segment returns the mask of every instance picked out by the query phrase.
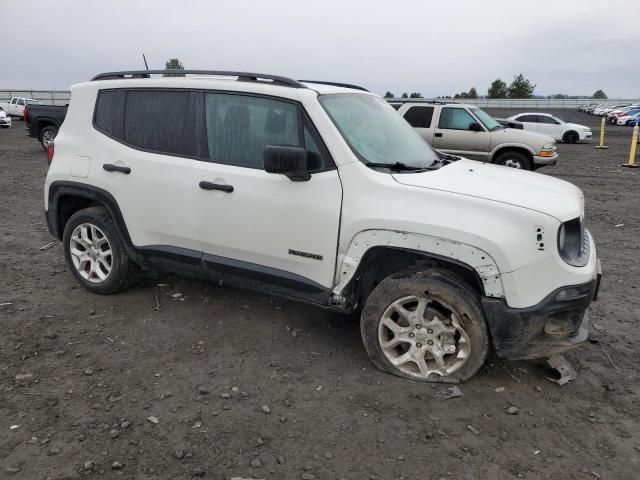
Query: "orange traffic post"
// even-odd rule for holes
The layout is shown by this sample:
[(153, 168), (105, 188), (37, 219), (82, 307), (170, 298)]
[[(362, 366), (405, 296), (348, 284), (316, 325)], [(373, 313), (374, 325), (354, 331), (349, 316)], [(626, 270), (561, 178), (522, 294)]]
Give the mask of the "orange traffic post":
[(638, 168), (638, 165), (636, 165), (636, 149), (638, 141), (639, 131), (639, 127), (637, 122), (633, 129), (633, 131), (628, 164), (623, 164), (622, 167), (634, 168)]
[(600, 129), (600, 141), (599, 145), (594, 148), (598, 149), (608, 149), (608, 146), (605, 146), (604, 143), (605, 128), (606, 116), (603, 116), (602, 119)]

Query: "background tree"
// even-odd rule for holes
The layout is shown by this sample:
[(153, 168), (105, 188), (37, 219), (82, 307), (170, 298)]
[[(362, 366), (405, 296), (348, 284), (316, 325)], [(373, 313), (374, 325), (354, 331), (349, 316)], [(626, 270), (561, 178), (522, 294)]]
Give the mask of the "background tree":
[(477, 91), (475, 87), (473, 87), (469, 90), (468, 94), (468, 98), (473, 99), (477, 99), (478, 97)]
[(409, 98), (423, 98), (423, 97), (420, 92), (412, 92), (409, 96)]
[(528, 98), (532, 98), (533, 94), (536, 84), (533, 84), (520, 73), (514, 77), (513, 81), (508, 88), (509, 98), (519, 99)]
[[(165, 70), (184, 70), (184, 67), (182, 63), (176, 58), (170, 58), (165, 64)], [(169, 77), (183, 77), (186, 75), (182, 74), (178, 74), (166, 73), (162, 76)]]
[(500, 79), (495, 79), (492, 83), (488, 90), (488, 98), (507, 98), (508, 94), (507, 84)]
[(401, 96), (401, 98), (409, 98), (409, 96), (405, 91)]
[(592, 96), (593, 99), (606, 99), (608, 98), (604, 91), (600, 89), (594, 92)]
[(392, 92), (388, 91), (387, 91), (384, 96), (384, 98), (395, 98), (395, 96)]

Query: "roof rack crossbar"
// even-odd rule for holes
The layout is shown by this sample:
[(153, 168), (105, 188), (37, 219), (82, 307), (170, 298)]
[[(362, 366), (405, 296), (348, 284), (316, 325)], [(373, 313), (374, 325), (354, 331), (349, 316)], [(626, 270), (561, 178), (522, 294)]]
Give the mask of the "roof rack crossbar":
[(91, 81), (104, 80), (110, 80), (132, 78), (150, 78), (151, 75), (161, 75), (166, 74), (170, 76), (201, 75), (237, 77), (238, 81), (250, 81), (257, 82), (263, 80), (269, 80), (275, 84), (287, 86), (295, 88), (305, 88), (307, 87), (298, 81), (285, 77), (266, 74), (230, 71), (198, 70), (136, 70), (132, 71), (122, 71), (101, 73), (93, 77)]
[(308, 80), (299, 80), (299, 82), (309, 83), (313, 83), (325, 85), (335, 86), (339, 87), (355, 89), (367, 92), (369, 92), (369, 90), (368, 90), (363, 87), (356, 85), (344, 83), (326, 81)]

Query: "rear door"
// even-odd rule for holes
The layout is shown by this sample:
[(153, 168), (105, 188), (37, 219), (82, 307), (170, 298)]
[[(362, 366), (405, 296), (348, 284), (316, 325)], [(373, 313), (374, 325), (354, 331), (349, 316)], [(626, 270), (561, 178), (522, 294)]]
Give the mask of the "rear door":
[(404, 119), (412, 126), (421, 137), (431, 145), (433, 145), (433, 121), (434, 107), (425, 105), (412, 105), (403, 114)]
[[(253, 95), (209, 92), (205, 99), (207, 136), (210, 161), (196, 164), (194, 213), (206, 272), (216, 279), (220, 272), (250, 279), (261, 289), (303, 297), (308, 294), (324, 295), (333, 284), (342, 197), (341, 183), (336, 169), (318, 134), (299, 103), (285, 99)], [(310, 181), (291, 181), (287, 176), (267, 173), (263, 168), (263, 154), (265, 145), (304, 146), (310, 153)]]
[(536, 132), (540, 132), (540, 125), (538, 122), (538, 115), (521, 115), (515, 118), (516, 121), (523, 123), (523, 129)]
[(193, 208), (195, 164), (200, 163), (206, 158), (203, 115), (203, 93), (185, 90), (143, 89), (112, 89), (99, 92), (93, 124), (101, 135), (91, 142), (94, 147), (82, 158), (75, 159), (77, 163), (89, 162), (93, 171), (91, 178), (117, 200), (133, 244), (141, 248), (151, 263), (169, 263), (177, 268), (197, 272), (201, 271), (201, 254), (196, 232)]
[(562, 137), (562, 126), (553, 118), (549, 116), (543, 115), (537, 115), (537, 120), (538, 132), (548, 135), (552, 137), (557, 140), (560, 140)]
[[(433, 144), (434, 148), (448, 153), (460, 155), (469, 158), (479, 160), (487, 160), (491, 141), (491, 134), (477, 118), (470, 113), (467, 109), (458, 107), (441, 107), (437, 125), (434, 131), (434, 139)], [(469, 128), (472, 123), (478, 123), (481, 127), (481, 131), (474, 131)]]

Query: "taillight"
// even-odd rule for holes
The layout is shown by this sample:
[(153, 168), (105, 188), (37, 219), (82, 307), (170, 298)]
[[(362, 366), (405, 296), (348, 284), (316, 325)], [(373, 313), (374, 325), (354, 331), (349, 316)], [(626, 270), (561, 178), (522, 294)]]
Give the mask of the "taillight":
[(47, 149), (47, 154), (48, 164), (50, 165), (53, 159), (54, 155), (54, 145), (52, 144), (50, 144)]
[(26, 123), (28, 120), (28, 110), (27, 106), (25, 106), (23, 112), (23, 119)]

